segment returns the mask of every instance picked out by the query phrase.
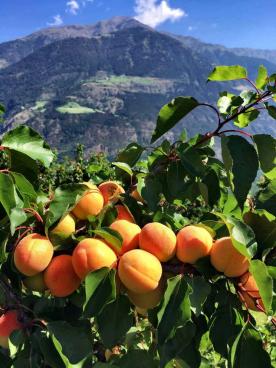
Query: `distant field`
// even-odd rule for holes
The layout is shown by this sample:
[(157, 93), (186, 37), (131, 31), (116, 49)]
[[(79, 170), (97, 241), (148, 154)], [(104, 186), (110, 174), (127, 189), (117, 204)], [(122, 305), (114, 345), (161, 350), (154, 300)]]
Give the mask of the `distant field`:
[(95, 109), (79, 105), (78, 103), (74, 102), (68, 102), (68, 103), (62, 106), (56, 108), (56, 111), (60, 112), (58, 113), (67, 114), (65, 113), (72, 114), (89, 114), (98, 112), (102, 112), (99, 110)]
[(44, 107), (46, 106), (47, 102), (48, 101), (38, 100), (35, 105), (32, 109), (33, 110), (34, 110), (43, 111), (41, 112), (45, 111)]
[(117, 85), (124, 86), (124, 85), (128, 86), (132, 84), (149, 85), (153, 85), (157, 83), (159, 81), (158, 78), (131, 76), (122, 75), (118, 76), (112, 75), (105, 78), (100, 78), (94, 77), (96, 78), (91, 78), (88, 80), (84, 82), (87, 83), (95, 83), (108, 86)]

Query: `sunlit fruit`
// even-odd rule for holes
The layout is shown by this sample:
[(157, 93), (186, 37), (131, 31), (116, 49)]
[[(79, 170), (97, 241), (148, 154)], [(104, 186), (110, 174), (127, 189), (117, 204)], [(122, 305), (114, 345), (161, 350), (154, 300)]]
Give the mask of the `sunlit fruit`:
[(17, 269), (23, 274), (27, 276), (32, 276), (44, 271), (50, 262), (52, 258), (54, 250), (52, 244), (47, 237), (41, 235), (36, 233), (33, 233), (23, 238), (18, 244), (14, 252), (14, 262)]
[[(110, 225), (110, 229), (117, 231), (121, 236), (123, 240), (121, 249), (118, 253), (121, 255), (128, 251), (139, 247), (139, 235), (141, 231), (141, 228), (136, 224), (128, 222), (130, 221), (124, 220), (117, 220)], [(109, 245), (112, 247), (112, 244)]]
[(76, 275), (72, 262), (72, 256), (68, 255), (60, 255), (55, 257), (54, 257), (44, 273), (44, 280), (47, 287), (50, 291), (53, 296), (60, 297), (65, 297), (71, 295), (79, 286), (81, 282), (80, 278)]
[(6, 312), (0, 316), (0, 346), (7, 349), (8, 347), (8, 341), (10, 336), (15, 330), (19, 330), (23, 327), (21, 323), (18, 320), (18, 314), (15, 310), (11, 310)]
[(78, 244), (73, 253), (73, 266), (75, 271), (80, 279), (84, 279), (87, 274), (98, 269), (105, 267), (111, 268), (116, 266), (117, 257), (113, 250), (103, 241), (99, 239), (89, 238), (84, 239)]
[(97, 187), (97, 186), (90, 183), (85, 183), (89, 188), (80, 200), (72, 211), (73, 215), (75, 215), (78, 219), (82, 220), (86, 220), (90, 216), (94, 216), (98, 215), (101, 211), (104, 205), (104, 199), (100, 191)]
[(162, 275), (162, 267), (160, 261), (153, 255), (141, 249), (134, 249), (122, 255), (119, 262), (119, 266), (118, 270), (120, 279), (127, 289), (136, 293), (140, 293), (141, 294), (149, 292), (157, 288)]
[(209, 232), (205, 228), (193, 225), (189, 225), (180, 230), (177, 235), (177, 247), (176, 254), (178, 259), (183, 262), (192, 264), (196, 263), (199, 259), (209, 255), (213, 243), (213, 239)]
[(153, 222), (146, 225), (142, 228), (141, 233), (139, 238), (139, 242), (140, 248), (151, 253), (157, 257), (161, 262), (165, 262), (169, 260), (174, 257), (176, 250), (176, 237), (174, 233), (171, 229), (166, 226), (162, 224), (157, 222)]
[(237, 249), (233, 245), (231, 237), (223, 237), (223, 238), (216, 240), (211, 250), (211, 257), (210, 259), (212, 264), (216, 270), (223, 273), (229, 277), (239, 277), (247, 271), (249, 267), (249, 263), (246, 257), (239, 253)]
[(52, 231), (51, 229), (51, 233), (56, 234), (63, 234), (69, 236), (75, 232), (75, 222), (74, 218), (71, 214), (67, 214), (57, 225)]
[(110, 202), (115, 203), (117, 202), (121, 194), (125, 193), (125, 191), (121, 185), (114, 181), (108, 181), (101, 183), (98, 187), (102, 194), (104, 199), (104, 204), (106, 204)]

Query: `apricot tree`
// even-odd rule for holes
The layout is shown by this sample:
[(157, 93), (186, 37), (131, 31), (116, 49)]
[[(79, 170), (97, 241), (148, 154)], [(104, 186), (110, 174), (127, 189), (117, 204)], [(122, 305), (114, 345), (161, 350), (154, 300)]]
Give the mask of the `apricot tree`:
[[(76, 183), (71, 175), (67, 183), (45, 191), (47, 179), (40, 183), (46, 169), (55, 176), (51, 167), (55, 154), (40, 135), (27, 126), (18, 126), (1, 137), (0, 208), (0, 368), (19, 367), (79, 368), (202, 367), (261, 368), (272, 367), (276, 359), (272, 339), (275, 326), (276, 288), (276, 149), (275, 138), (267, 134), (252, 134), (245, 130), (263, 112), (276, 119), (276, 74), (269, 75), (264, 67), (260, 66), (256, 82), (249, 80), (246, 69), (240, 66), (217, 66), (208, 77), (209, 81), (237, 81), (245, 88), (241, 93), (221, 92), (216, 106), (185, 96), (178, 97), (160, 109), (150, 148), (132, 142), (119, 153), (114, 162), (93, 168), (93, 181), (80, 174)], [(217, 122), (213, 131), (188, 138), (185, 130), (174, 143), (159, 139), (195, 109), (207, 109), (213, 112)], [(217, 148), (221, 143), (221, 158)]]

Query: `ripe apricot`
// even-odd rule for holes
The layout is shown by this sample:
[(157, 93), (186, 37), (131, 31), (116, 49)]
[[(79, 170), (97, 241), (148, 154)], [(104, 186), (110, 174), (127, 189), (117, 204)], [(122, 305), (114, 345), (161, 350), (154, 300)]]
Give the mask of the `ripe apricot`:
[(116, 266), (117, 257), (113, 250), (102, 240), (98, 239), (86, 238), (88, 239), (84, 239), (78, 244), (73, 253), (73, 266), (75, 271), (80, 279), (84, 279), (88, 273), (104, 267), (109, 267), (111, 268)]
[(205, 257), (210, 253), (212, 246), (213, 241), (212, 237), (208, 231), (204, 228), (192, 225), (189, 225), (180, 230), (177, 235), (177, 245), (176, 254), (178, 259), (183, 262), (193, 264), (197, 262), (201, 258)]
[[(141, 228), (136, 224), (128, 222), (130, 221), (124, 220), (117, 220), (110, 225), (110, 229), (117, 231), (121, 236), (123, 240), (122, 246), (119, 252), (120, 256), (121, 255), (128, 251), (139, 247), (139, 235), (141, 231)], [(111, 243), (110, 246), (112, 247)]]
[(51, 242), (46, 237), (36, 233), (33, 233), (23, 238), (18, 244), (14, 252), (14, 262), (17, 269), (23, 274), (27, 276), (33, 276), (45, 270), (52, 258), (54, 250)]
[(57, 225), (51, 232), (51, 233), (58, 234), (60, 233), (69, 236), (73, 233), (75, 232), (75, 221), (72, 215), (71, 214), (67, 214)]
[(141, 249), (135, 249), (123, 254), (120, 260), (118, 270), (119, 276), (122, 282), (130, 291), (140, 294), (147, 293), (157, 288), (162, 275), (162, 267), (160, 261), (153, 255)]
[(9, 311), (0, 316), (0, 346), (7, 349), (8, 347), (8, 343), (9, 337), (13, 331), (22, 329), (22, 325), (18, 320), (18, 315), (16, 311), (12, 310)]
[(123, 205), (116, 205), (115, 207), (117, 211), (117, 216), (116, 220), (124, 220), (128, 221), (132, 223), (135, 223), (134, 217), (132, 215), (128, 209), (128, 208)]
[(261, 310), (256, 306), (259, 305), (263, 310), (264, 308), (263, 301), (262, 301), (257, 284), (252, 274), (248, 272), (241, 276), (240, 281), (242, 298), (247, 307), (248, 308), (252, 310), (259, 311)]
[(163, 296), (164, 292), (164, 287), (163, 283), (159, 283), (158, 287), (155, 289), (147, 293), (142, 294), (136, 293), (130, 290), (127, 290), (127, 294), (131, 302), (137, 307), (143, 309), (151, 309), (157, 306), (161, 300)]
[(249, 267), (249, 263), (246, 257), (239, 253), (233, 245), (230, 237), (223, 237), (223, 238), (216, 240), (211, 250), (211, 263), (214, 267), (217, 270), (224, 273), (228, 277), (239, 277), (247, 271)]
[(157, 222), (152, 222), (154, 223), (149, 223), (142, 228), (141, 233), (139, 239), (139, 244), (140, 248), (151, 253), (157, 257), (161, 262), (165, 262), (169, 260), (174, 257), (176, 250), (176, 237), (174, 233), (171, 229), (166, 226), (162, 224)]
[(72, 256), (68, 255), (61, 255), (54, 257), (44, 273), (44, 280), (47, 287), (50, 291), (53, 296), (60, 297), (64, 297), (68, 296), (74, 292), (80, 285), (81, 281), (75, 272), (73, 267), (72, 260)]
[(80, 200), (72, 211), (73, 215), (75, 215), (78, 219), (82, 220), (86, 220), (89, 216), (94, 216), (98, 215), (101, 211), (103, 207), (104, 203), (104, 199), (101, 193), (97, 187), (97, 186), (90, 183), (85, 183), (88, 187), (90, 189), (88, 189)]
[(121, 185), (114, 181), (108, 181), (101, 183), (98, 187), (102, 194), (104, 199), (104, 204), (106, 204), (109, 202), (116, 203), (118, 200), (120, 195), (124, 193), (125, 193), (125, 191)]
[(25, 287), (29, 290), (34, 291), (41, 292), (41, 293), (47, 290), (47, 286), (45, 284), (44, 280), (44, 276), (43, 272), (42, 272), (33, 276), (27, 277), (23, 280), (23, 283)]

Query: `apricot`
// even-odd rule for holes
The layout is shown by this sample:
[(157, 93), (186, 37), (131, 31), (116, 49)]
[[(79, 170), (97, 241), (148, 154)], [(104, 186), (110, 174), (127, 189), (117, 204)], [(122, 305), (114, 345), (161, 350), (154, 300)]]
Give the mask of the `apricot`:
[(160, 283), (157, 288), (147, 293), (142, 294), (136, 293), (130, 290), (127, 290), (127, 294), (131, 302), (137, 307), (141, 309), (145, 309), (145, 310), (154, 308), (155, 307), (159, 304), (163, 296), (164, 292), (164, 285)]
[(29, 290), (34, 291), (41, 292), (41, 293), (47, 290), (47, 286), (45, 284), (44, 280), (44, 276), (43, 272), (42, 272), (33, 276), (27, 277), (23, 280), (23, 283), (25, 287)]
[(16, 311), (12, 310), (11, 310), (1, 315), (0, 320), (0, 346), (6, 349), (8, 348), (8, 341), (10, 336), (13, 331), (22, 329), (22, 325), (18, 320), (18, 315)]
[(50, 232), (54, 234), (58, 234), (60, 233), (69, 236), (75, 232), (75, 222), (74, 218), (71, 214), (67, 214), (57, 225), (57, 226)]
[(160, 262), (157, 257), (141, 249), (135, 249), (125, 253), (124, 253), (120, 259), (119, 266), (118, 270), (119, 276), (123, 284), (131, 291), (136, 293), (141, 294), (147, 293), (157, 288), (162, 275), (162, 267)]
[(78, 244), (73, 253), (73, 258), (72, 260), (74, 269), (80, 279), (84, 279), (88, 273), (104, 267), (108, 267), (111, 268), (116, 266), (117, 257), (113, 250), (103, 241), (99, 239), (89, 238), (84, 239)]
[(136, 187), (131, 193), (130, 196), (134, 198), (137, 202), (145, 203), (145, 201), (138, 191)]
[(171, 229), (166, 226), (162, 224), (157, 222), (152, 222), (154, 223), (149, 223), (142, 228), (141, 233), (139, 238), (139, 242), (140, 248), (151, 253), (157, 257), (161, 262), (165, 262), (169, 260), (174, 257), (176, 250), (176, 237), (174, 233)]
[(189, 225), (180, 230), (177, 235), (177, 243), (176, 254), (178, 259), (183, 262), (193, 264), (197, 262), (201, 258), (205, 257), (210, 253), (213, 243), (213, 239), (209, 232), (204, 228), (192, 225)]
[[(117, 220), (110, 225), (110, 229), (117, 231), (121, 236), (123, 240), (122, 246), (119, 252), (120, 256), (121, 255), (128, 251), (139, 247), (139, 235), (141, 231), (141, 228), (136, 224), (128, 222), (130, 221), (124, 220)], [(109, 245), (112, 247), (112, 244)]]
[(60, 297), (65, 297), (71, 295), (80, 285), (81, 281), (75, 272), (73, 267), (72, 260), (72, 256), (68, 255), (60, 255), (55, 257), (54, 257), (44, 273), (44, 281), (47, 287), (50, 291), (53, 296)]
[(36, 233), (33, 233), (23, 238), (18, 244), (14, 252), (14, 262), (17, 269), (23, 274), (27, 276), (33, 276), (45, 270), (49, 264), (52, 258), (54, 250), (51, 242), (46, 237)]
[(257, 284), (252, 274), (248, 272), (241, 276), (240, 281), (242, 298), (241, 298), (244, 303), (245, 303), (247, 308), (252, 309), (250, 310), (260, 311), (260, 309), (256, 307), (258, 306), (259, 304), (262, 309), (265, 309), (264, 306), (263, 302), (261, 298)]
[(135, 222), (134, 218), (129, 210), (123, 205), (116, 205), (115, 207), (117, 211), (117, 216), (116, 220), (124, 220), (128, 221), (132, 223), (136, 223)]
[(246, 257), (239, 253), (233, 245), (230, 237), (223, 237), (223, 238), (216, 240), (211, 250), (211, 263), (217, 271), (224, 273), (226, 277), (239, 277), (247, 271), (249, 267), (249, 263)]
[(75, 215), (78, 219), (82, 220), (86, 220), (90, 216), (94, 216), (98, 215), (101, 211), (103, 207), (104, 203), (104, 199), (100, 191), (97, 187), (97, 186), (90, 183), (84, 183), (90, 188), (85, 193), (77, 204), (72, 211), (73, 215)]
[(125, 191), (121, 185), (114, 181), (108, 181), (101, 183), (98, 187), (102, 194), (104, 199), (104, 203), (105, 205), (110, 202), (115, 203), (117, 202), (121, 194), (125, 193)]

